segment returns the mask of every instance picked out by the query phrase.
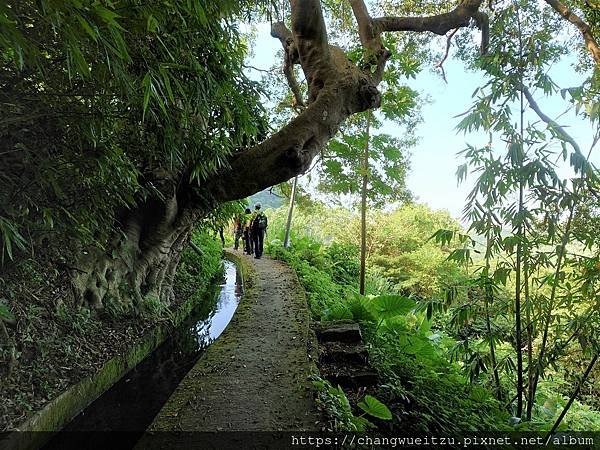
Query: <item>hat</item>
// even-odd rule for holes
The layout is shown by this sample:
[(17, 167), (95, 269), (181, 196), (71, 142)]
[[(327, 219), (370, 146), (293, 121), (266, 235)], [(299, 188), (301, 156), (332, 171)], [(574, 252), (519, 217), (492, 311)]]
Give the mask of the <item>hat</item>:
[(261, 203), (256, 203), (255, 207), (256, 209), (260, 209), (261, 207)]

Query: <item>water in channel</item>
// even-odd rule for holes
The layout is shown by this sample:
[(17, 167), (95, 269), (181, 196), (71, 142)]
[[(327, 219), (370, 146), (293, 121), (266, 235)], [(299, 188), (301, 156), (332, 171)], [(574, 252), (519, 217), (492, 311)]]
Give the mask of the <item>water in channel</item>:
[(224, 278), (222, 284), (213, 286), (206, 298), (164, 343), (70, 422), (62, 431), (52, 438), (44, 448), (48, 449), (85, 448), (115, 448), (115, 438), (119, 449), (133, 448), (137, 442), (184, 377), (200, 357), (204, 349), (217, 339), (229, 323), (238, 305), (242, 292), (241, 278), (234, 263), (224, 260)]

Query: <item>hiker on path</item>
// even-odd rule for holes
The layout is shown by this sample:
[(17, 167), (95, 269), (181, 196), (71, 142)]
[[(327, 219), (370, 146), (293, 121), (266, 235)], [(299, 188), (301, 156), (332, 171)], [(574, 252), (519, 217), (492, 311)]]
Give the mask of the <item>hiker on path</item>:
[(234, 217), (233, 229), (234, 237), (234, 250), (238, 250), (239, 246), (239, 242), (240, 238), (243, 238), (243, 214), (239, 213)]
[(250, 256), (253, 252), (253, 242), (251, 230), (252, 214), (250, 208), (246, 208), (243, 219), (243, 225), (244, 247), (244, 252)]
[(265, 214), (261, 210), (261, 204), (257, 203), (255, 206), (255, 210), (253, 214), (252, 225), (252, 233), (254, 241), (254, 248), (255, 258), (259, 259), (262, 255), (263, 251), (263, 245), (264, 237), (268, 224), (267, 218)]

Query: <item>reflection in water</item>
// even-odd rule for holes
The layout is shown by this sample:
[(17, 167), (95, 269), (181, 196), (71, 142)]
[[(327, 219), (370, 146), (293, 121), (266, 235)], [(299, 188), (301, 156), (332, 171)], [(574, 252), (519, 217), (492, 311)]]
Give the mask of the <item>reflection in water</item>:
[[(192, 312), (190, 316), (164, 343), (76, 417), (58, 434), (47, 444), (46, 449), (86, 448), (113, 448), (114, 436), (109, 433), (93, 433), (93, 431), (127, 431), (128, 433), (119, 435), (119, 449), (132, 448), (174, 391), (180, 382), (201, 356), (203, 350), (218, 338), (232, 318), (242, 293), (241, 278), (232, 262), (224, 261), (224, 279), (222, 284), (213, 287), (203, 302)], [(86, 431), (86, 433), (75, 433), (79, 431)]]
[(217, 339), (224, 330), (230, 321), (237, 307), (241, 293), (242, 288), (241, 283), (241, 278), (233, 262), (225, 261), (225, 282), (220, 285), (221, 289), (215, 306), (207, 319), (196, 322), (194, 326), (194, 333), (197, 337), (198, 344), (201, 348), (205, 348)]

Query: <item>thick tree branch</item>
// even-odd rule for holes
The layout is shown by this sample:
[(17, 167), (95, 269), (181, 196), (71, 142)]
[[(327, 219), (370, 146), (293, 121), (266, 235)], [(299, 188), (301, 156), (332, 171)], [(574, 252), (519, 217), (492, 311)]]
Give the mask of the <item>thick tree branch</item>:
[(470, 21), (478, 10), (482, 2), (481, 0), (466, 0), (449, 12), (432, 16), (420, 17), (393, 17), (387, 16), (374, 19), (374, 23), (377, 29), (382, 32), (385, 31), (391, 32), (398, 31), (413, 31), (420, 32), (429, 31), (442, 36), (452, 29), (462, 27), (468, 26)]
[(271, 35), (279, 39), (282, 44), (284, 52), (284, 60), (283, 71), (289, 86), (294, 96), (296, 105), (300, 107), (304, 107), (306, 106), (303, 98), (293, 70), (293, 65), (299, 62), (299, 58), (298, 53), (291, 31), (287, 28), (283, 22), (277, 22), (272, 25), (271, 30)]
[(481, 32), (480, 51), (482, 55), (486, 54), (489, 44), (489, 18), (487, 14), (480, 11), (478, 11), (472, 16), (477, 26)]
[(289, 86), (294, 96), (295, 102), (293, 106), (297, 106), (302, 108), (306, 106), (303, 98), (293, 70), (293, 64), (290, 60), (286, 55), (283, 68), (283, 71), (286, 78)]
[(359, 35), (363, 48), (370, 51), (374, 54), (378, 54), (383, 48), (380, 37), (380, 34), (375, 32), (372, 19), (369, 14), (366, 6), (363, 0), (349, 0), (355, 17), (357, 21)]
[[(349, 110), (347, 102), (350, 97), (346, 93), (328, 89), (324, 89), (317, 99), (311, 103), (296, 117), (280, 130), (263, 142), (236, 155), (230, 163), (231, 168), (210, 179), (199, 189), (194, 190), (198, 193), (194, 201), (218, 203), (245, 197), (273, 185), (283, 182), (308, 169), (314, 157), (339, 128), (342, 122), (346, 119), (353, 108)], [(202, 197), (202, 193), (209, 194), (211, 198)]]
[(489, 32), (489, 27), (487, 15), (479, 10), (483, 0), (465, 0), (450, 12), (437, 15), (422, 17), (394, 17), (388, 16), (373, 19), (373, 24), (376, 33), (381, 32), (409, 31), (422, 32), (428, 31), (439, 35), (443, 35), (455, 28), (467, 27), (472, 19), (482, 31), (482, 52), (485, 53)]
[[(365, 71), (377, 84), (382, 80), (385, 65), (391, 54), (382, 44), (380, 31), (376, 30), (371, 17), (363, 0), (350, 0), (353, 13), (357, 21), (359, 36), (363, 47), (366, 51), (366, 56), (364, 61), (365, 67)], [(376, 66), (376, 70), (372, 73), (371, 69), (372, 64)]]
[(331, 72), (332, 67), (331, 62), (330, 47), (328, 43), (327, 33), (320, 0), (291, 0), (292, 12), (292, 35), (298, 52), (299, 60), (308, 83), (309, 103), (315, 100), (319, 92)]
[(586, 45), (592, 56), (596, 64), (600, 64), (600, 47), (597, 42), (592, 33), (590, 26), (586, 23), (578, 16), (571, 11), (566, 5), (557, 0), (544, 0), (565, 19), (577, 27), (582, 34)]
[[(309, 42), (311, 46), (317, 50), (327, 51), (328, 43), (327, 33), (320, 0), (291, 0), (292, 10), (292, 31), (295, 41)], [(300, 51), (300, 55), (301, 59), (309, 58), (311, 55), (305, 52)]]
[(293, 63), (298, 63), (299, 59), (297, 50), (292, 33), (285, 25), (283, 22), (276, 22), (271, 25), (271, 36), (279, 39), (286, 54), (289, 53), (292, 57)]

